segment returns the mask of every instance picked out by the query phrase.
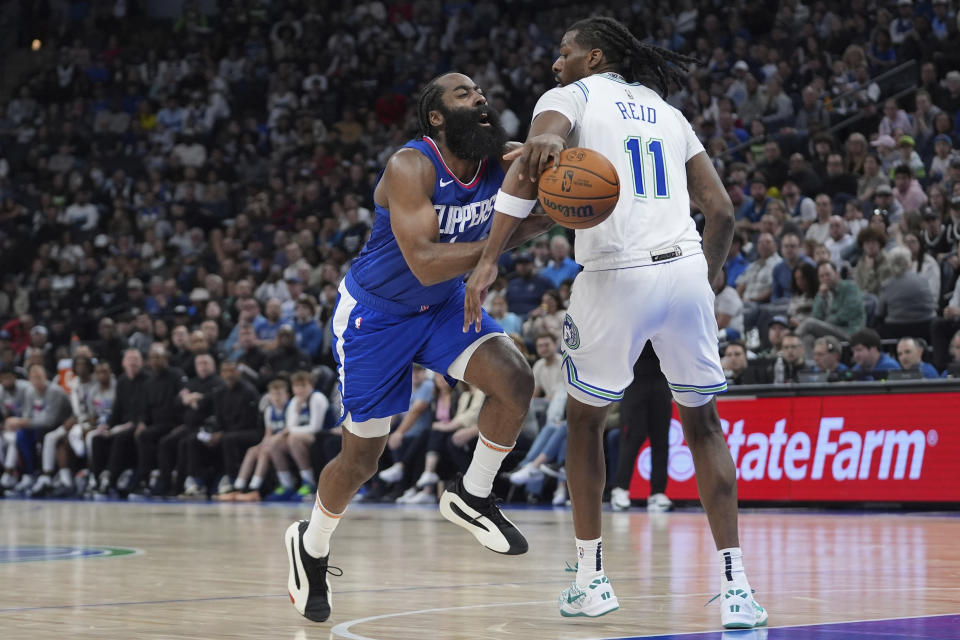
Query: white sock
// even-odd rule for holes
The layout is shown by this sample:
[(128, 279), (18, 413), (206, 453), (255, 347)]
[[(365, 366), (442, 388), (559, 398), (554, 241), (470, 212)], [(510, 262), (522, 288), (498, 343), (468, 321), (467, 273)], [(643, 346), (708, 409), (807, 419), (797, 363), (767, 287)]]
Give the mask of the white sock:
[(56, 468), (56, 457), (57, 445), (60, 439), (66, 434), (66, 430), (61, 425), (44, 435), (41, 453), (42, 463), (42, 470), (44, 474), (52, 475)]
[(728, 585), (735, 585), (740, 588), (743, 588), (749, 592), (749, 585), (746, 578), (743, 566), (741, 548), (737, 547), (720, 549), (718, 552), (721, 564), (721, 576), (722, 584), (724, 588)]
[(247, 481), (239, 476), (234, 482), (233, 485), (234, 490), (238, 491), (242, 491), (246, 489), (247, 485)]
[(4, 462), (4, 468), (11, 471), (16, 469), (18, 464), (18, 449), (16, 445), (16, 432), (8, 431), (3, 434), (3, 437), (7, 445)]
[(314, 507), (308, 527), (304, 534), (304, 547), (308, 554), (315, 558), (321, 558), (329, 554), (329, 544), (331, 536), (339, 523), (340, 519), (344, 512), (336, 514), (323, 507), (318, 495), (315, 500)]
[(505, 446), (494, 443), (480, 434), (472, 460), (462, 480), (465, 490), (472, 495), (479, 497), (486, 497), (491, 493), (494, 480), (504, 459), (513, 449), (514, 445)]
[(316, 482), (314, 473), (312, 469), (308, 469), (306, 470), (300, 470), (300, 477), (302, 482), (311, 486), (315, 486)]
[(58, 471), (58, 475), (60, 483), (66, 486), (73, 486), (73, 478), (71, 473), (69, 469), (63, 468)]
[(277, 471), (278, 480), (285, 489), (292, 489), (294, 486), (294, 481), (292, 473), (289, 471)]
[(258, 491), (261, 487), (264, 479), (260, 476), (255, 475), (252, 478), (249, 485), (249, 490), (254, 491)]
[(576, 582), (577, 586), (581, 589), (586, 589), (593, 580), (603, 575), (602, 550), (601, 537), (593, 540), (587, 540), (575, 539), (576, 543), (578, 560)]

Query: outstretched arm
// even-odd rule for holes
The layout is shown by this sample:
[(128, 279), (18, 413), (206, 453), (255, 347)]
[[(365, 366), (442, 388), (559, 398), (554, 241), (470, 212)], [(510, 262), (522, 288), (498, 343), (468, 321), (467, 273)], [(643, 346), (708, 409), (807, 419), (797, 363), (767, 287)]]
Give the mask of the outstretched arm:
[(686, 167), (688, 189), (691, 203), (705, 215), (705, 221), (702, 248), (708, 267), (709, 282), (713, 283), (728, 254), (734, 230), (734, 215), (732, 203), (716, 171), (705, 152), (701, 152), (687, 160)]
[[(542, 113), (533, 121), (527, 141), (521, 148), (513, 150), (504, 156), (506, 160), (514, 160), (507, 172), (500, 192), (523, 200), (533, 200), (536, 196), (537, 182), (543, 169), (551, 161), (556, 165), (564, 145), (564, 136), (570, 131), (571, 123), (567, 117), (557, 111), (547, 111)], [(497, 277), (497, 260), (521, 226), (529, 220), (504, 213), (497, 202), (490, 233), (477, 265), (467, 282), (465, 300), (464, 333), (472, 323), (478, 333), (481, 325), (481, 304), (488, 288)]]

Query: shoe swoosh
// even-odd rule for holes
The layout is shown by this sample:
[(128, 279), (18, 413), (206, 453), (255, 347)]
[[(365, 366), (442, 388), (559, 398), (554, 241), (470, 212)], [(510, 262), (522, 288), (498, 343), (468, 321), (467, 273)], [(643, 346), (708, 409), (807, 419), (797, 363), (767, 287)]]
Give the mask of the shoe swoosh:
[(569, 604), (573, 604), (577, 602), (579, 600), (584, 597), (585, 594), (581, 593), (582, 594), (575, 595), (571, 595), (567, 597), (567, 603)]
[(301, 584), (297, 567), (297, 560), (295, 550), (295, 540), (291, 537), (290, 543), (290, 547), (291, 561), (293, 569), (296, 587), (300, 591)]
[(489, 533), (489, 529), (475, 518), (471, 517), (462, 510), (455, 502), (451, 501), (449, 505), (452, 511), (459, 517), (473, 525), (478, 527)]

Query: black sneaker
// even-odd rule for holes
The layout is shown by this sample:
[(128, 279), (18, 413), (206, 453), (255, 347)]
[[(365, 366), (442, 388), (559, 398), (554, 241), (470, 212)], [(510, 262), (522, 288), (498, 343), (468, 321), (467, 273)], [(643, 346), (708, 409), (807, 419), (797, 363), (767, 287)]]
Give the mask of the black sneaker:
[(318, 559), (308, 555), (303, 544), (303, 536), (309, 524), (305, 519), (289, 525), (284, 536), (284, 544), (290, 567), (288, 579), (288, 594), (296, 610), (311, 621), (320, 622), (326, 621), (330, 617), (332, 602), (332, 594), (327, 573), (340, 577), (343, 571), (338, 568), (328, 566), (329, 555)]
[(527, 552), (528, 544), (522, 533), (500, 510), (497, 498), (492, 494), (482, 499), (469, 494), (463, 487), (462, 476), (458, 475), (456, 479), (448, 485), (446, 490), (440, 498), (440, 512), (445, 518), (470, 532), (485, 547), (498, 553), (509, 555), (519, 555)]

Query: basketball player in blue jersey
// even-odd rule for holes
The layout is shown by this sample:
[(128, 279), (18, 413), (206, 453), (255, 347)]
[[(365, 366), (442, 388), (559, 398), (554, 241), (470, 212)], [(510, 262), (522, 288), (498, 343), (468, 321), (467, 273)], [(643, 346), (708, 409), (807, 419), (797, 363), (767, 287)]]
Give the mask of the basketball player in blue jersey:
[[(751, 628), (766, 624), (768, 613), (755, 601), (743, 567), (738, 531), (736, 471), (720, 425), (714, 395), (727, 388), (719, 359), (711, 284), (723, 265), (734, 229), (733, 207), (712, 164), (685, 117), (662, 98), (672, 83), (682, 87), (685, 66), (693, 59), (640, 42), (620, 22), (603, 16), (578, 21), (565, 32), (553, 70), (560, 86), (545, 92), (536, 105), (528, 139), (505, 179), (486, 248), (467, 285), (464, 328), (488, 322), (479, 312), (481, 295), (496, 274), (495, 263), (501, 248), (534, 204), (518, 201), (522, 182), (536, 181), (547, 164), (556, 162), (565, 146), (581, 146), (600, 152), (615, 166), (621, 186), (618, 203), (609, 217), (594, 227), (576, 231), (576, 259), (583, 267), (574, 284), (564, 327), (563, 364), (567, 390), (568, 452), (566, 468), (573, 515), (578, 563), (576, 580), (558, 598), (561, 615), (596, 617), (618, 609), (618, 601), (602, 568), (601, 509), (604, 484), (603, 430), (610, 403), (620, 399), (633, 378), (633, 365), (648, 339), (652, 342), (673, 395), (693, 457), (699, 493), (717, 546), (720, 563), (721, 623), (724, 628)], [(702, 239), (690, 215), (691, 203), (707, 217)]]
[[(492, 484), (502, 462), (515, 445), (535, 386), (528, 364), (496, 322), (486, 314), (481, 334), (462, 332), (464, 290), (463, 275), (474, 267), (484, 247), (499, 189), (507, 167), (500, 159), (509, 148), (497, 115), (473, 80), (459, 73), (448, 73), (429, 82), (421, 93), (417, 112), (422, 135), (392, 155), (375, 188), (376, 217), (370, 238), (341, 283), (332, 322), (342, 401), (342, 452), (321, 471), (312, 519), (293, 523), (285, 532), (285, 548), (290, 564), (288, 590), (295, 609), (310, 620), (325, 621), (330, 615), (331, 595), (327, 576), (330, 538), (353, 495), (376, 472), (390, 432), (391, 417), (408, 409), (414, 362), (445, 375), (451, 385), (462, 379), (484, 391), (486, 398), (479, 417), (480, 434), (471, 465), (439, 499), (442, 516), (471, 532), (482, 545), (501, 554), (523, 554), (528, 544), (519, 530), (501, 513), (492, 494)], [(553, 224), (547, 216), (534, 216), (518, 226), (505, 246), (515, 246), (543, 232)], [(533, 197), (536, 185), (528, 184), (524, 196)]]

